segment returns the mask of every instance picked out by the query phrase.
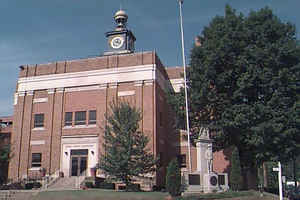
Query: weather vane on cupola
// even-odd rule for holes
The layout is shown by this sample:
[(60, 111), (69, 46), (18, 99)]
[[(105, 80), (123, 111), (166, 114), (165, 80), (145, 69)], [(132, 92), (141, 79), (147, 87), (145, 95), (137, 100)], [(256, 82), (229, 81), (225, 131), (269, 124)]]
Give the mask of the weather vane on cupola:
[(111, 31), (106, 33), (106, 37), (108, 38), (108, 51), (104, 53), (104, 55), (123, 54), (133, 53), (134, 51), (134, 43), (136, 39), (132, 32), (131, 31), (127, 29), (126, 25), (127, 25), (128, 16), (125, 11), (120, 8), (120, 10), (115, 13), (114, 18), (116, 25), (115, 31)]

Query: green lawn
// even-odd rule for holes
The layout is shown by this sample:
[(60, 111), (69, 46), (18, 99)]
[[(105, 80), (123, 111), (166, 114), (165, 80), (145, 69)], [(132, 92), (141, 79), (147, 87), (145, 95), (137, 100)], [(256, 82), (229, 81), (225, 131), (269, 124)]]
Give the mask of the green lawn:
[[(101, 190), (99, 189), (95, 190), (91, 190), (71, 191), (53, 191), (41, 192), (35, 196), (32, 200), (164, 200), (167, 195), (169, 194), (160, 192), (121, 192), (105, 190)], [(225, 200), (271, 200), (278, 199), (273, 197), (269, 196), (260, 197), (258, 192), (252, 191), (243, 191), (241, 192), (231, 192), (208, 194), (195, 195), (191, 196), (179, 197), (175, 200), (210, 200), (214, 199)]]
[(167, 193), (155, 192), (120, 192), (104, 190), (86, 190), (84, 191), (53, 191), (41, 192), (36, 196), (35, 196), (34, 200), (159, 200), (163, 199), (168, 195)]

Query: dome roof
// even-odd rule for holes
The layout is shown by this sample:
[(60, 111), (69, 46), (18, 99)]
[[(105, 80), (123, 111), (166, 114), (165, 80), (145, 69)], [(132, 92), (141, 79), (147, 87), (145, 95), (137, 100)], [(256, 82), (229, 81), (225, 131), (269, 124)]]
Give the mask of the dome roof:
[(124, 10), (120, 10), (116, 12), (114, 16), (115, 19), (121, 17), (129, 18), (128, 17), (128, 16)]

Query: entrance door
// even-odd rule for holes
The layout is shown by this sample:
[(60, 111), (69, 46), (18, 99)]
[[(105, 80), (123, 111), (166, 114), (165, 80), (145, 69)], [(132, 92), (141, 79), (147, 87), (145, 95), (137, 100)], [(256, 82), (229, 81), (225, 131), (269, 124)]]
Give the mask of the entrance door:
[(78, 176), (82, 175), (85, 176), (86, 174), (87, 165), (88, 151), (87, 149), (81, 149), (77, 150), (71, 150), (71, 167), (70, 172), (71, 176)]

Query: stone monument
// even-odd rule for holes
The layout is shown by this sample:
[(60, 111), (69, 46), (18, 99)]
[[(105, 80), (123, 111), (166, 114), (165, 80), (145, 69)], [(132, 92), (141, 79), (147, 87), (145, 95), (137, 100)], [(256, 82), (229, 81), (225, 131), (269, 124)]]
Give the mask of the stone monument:
[[(213, 160), (212, 143), (212, 139), (210, 139), (209, 128), (202, 127), (199, 132), (198, 139), (194, 142), (196, 143), (197, 161), (197, 171), (196, 171), (185, 176), (185, 179), (187, 183), (187, 193), (199, 193), (201, 192), (208, 193), (221, 190), (221, 188), (218, 182), (218, 174), (213, 171)], [(228, 188), (228, 181), (227, 174), (223, 174), (226, 183)]]

